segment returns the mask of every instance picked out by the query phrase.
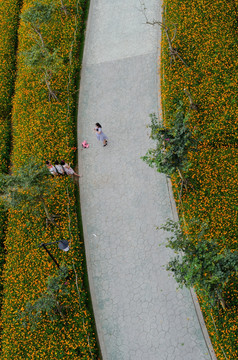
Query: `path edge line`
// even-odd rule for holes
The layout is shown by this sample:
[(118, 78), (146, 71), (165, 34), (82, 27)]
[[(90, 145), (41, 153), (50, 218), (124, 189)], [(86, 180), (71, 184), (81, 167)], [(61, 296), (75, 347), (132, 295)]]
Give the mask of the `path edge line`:
[[(95, 310), (97, 307), (97, 299), (95, 293), (95, 288), (94, 284), (92, 270), (91, 272), (92, 267), (92, 263), (90, 255), (90, 250), (86, 243), (85, 238), (89, 237), (88, 232), (87, 225), (85, 221), (83, 221), (83, 214), (82, 207), (80, 201), (80, 209), (81, 215), (84, 244), (86, 261), (87, 274), (88, 278), (88, 285), (89, 287), (92, 306), (95, 323), (96, 333), (96, 340), (99, 348), (100, 360), (109, 360), (105, 343), (104, 335), (99, 325), (100, 323), (100, 319), (97, 312)], [(77, 127), (77, 136), (78, 148), (82, 146), (79, 143), (79, 130), (78, 132), (79, 124), (79, 117), (80, 111), (79, 107), (80, 95), (82, 87), (82, 82), (81, 80), (84, 73), (84, 70), (87, 66), (87, 56), (86, 56), (88, 45), (88, 35), (93, 15), (93, 11), (95, 7), (95, 0), (89, 0), (88, 16), (86, 22), (84, 37), (84, 45), (83, 54), (80, 72), (80, 84), (78, 96)], [(78, 188), (79, 189), (80, 199), (81, 197), (81, 191), (80, 184)], [(78, 151), (78, 162), (79, 164), (80, 153)]]

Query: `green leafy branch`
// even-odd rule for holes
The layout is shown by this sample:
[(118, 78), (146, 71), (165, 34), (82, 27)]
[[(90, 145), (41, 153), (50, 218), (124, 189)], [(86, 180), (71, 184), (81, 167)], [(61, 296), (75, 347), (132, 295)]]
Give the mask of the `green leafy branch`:
[(178, 172), (182, 182), (181, 189), (187, 184), (185, 177), (186, 172), (189, 168), (190, 164), (188, 160), (188, 152), (191, 150), (196, 150), (197, 146), (197, 142), (193, 135), (191, 130), (188, 125), (189, 114), (185, 114), (183, 107), (183, 103), (179, 102), (175, 116), (175, 119), (171, 119), (171, 126), (166, 126), (158, 122), (158, 120), (155, 114), (150, 114), (151, 122), (149, 126), (151, 130), (150, 138), (156, 142), (156, 147), (147, 151), (146, 155), (142, 157), (142, 160), (146, 162), (150, 167), (155, 167), (157, 171), (168, 175)]
[(204, 291), (209, 298), (212, 306), (218, 299), (225, 310), (226, 304), (222, 294), (229, 280), (238, 273), (238, 259), (237, 252), (229, 249), (220, 249), (217, 239), (207, 239), (208, 227), (205, 223), (200, 226), (200, 230), (196, 236), (187, 236), (181, 228), (180, 229), (179, 223), (169, 220), (159, 228), (169, 232), (173, 235), (167, 238), (167, 244), (166, 246), (174, 250), (177, 255), (168, 263), (167, 270), (172, 271), (175, 279), (181, 288), (184, 286), (188, 288), (195, 287)]
[(0, 174), (0, 196), (2, 204), (8, 209), (20, 209), (37, 213), (37, 207), (34, 205), (41, 204), (45, 212), (47, 220), (47, 224), (52, 222), (55, 226), (55, 221), (56, 215), (50, 213), (47, 203), (47, 198), (53, 191), (52, 184), (49, 180), (50, 175), (48, 169), (30, 158), (29, 162), (18, 169), (12, 175), (4, 174)]
[[(29, 8), (21, 15), (21, 19), (30, 26), (31, 32), (35, 43), (30, 50), (23, 53), (24, 59), (25, 64), (29, 67), (33, 68), (40, 71), (43, 75), (43, 80), (47, 87), (49, 94), (49, 100), (53, 99), (58, 101), (56, 93), (51, 86), (51, 80), (53, 73), (56, 73), (62, 63), (62, 59), (58, 55), (58, 51), (56, 50), (50, 51), (47, 47), (44, 39), (42, 33), (42, 29), (43, 25), (49, 23), (55, 10), (55, 6), (53, 2), (49, 4), (43, 4), (38, 0), (33, 3), (33, 5)], [(64, 5), (62, 5), (63, 9), (67, 13)]]
[(47, 287), (46, 291), (42, 294), (40, 298), (33, 303), (30, 302), (26, 303), (24, 310), (19, 311), (18, 318), (23, 326), (27, 327), (29, 324), (34, 330), (41, 320), (43, 315), (48, 315), (51, 321), (56, 320), (60, 314), (62, 319), (65, 319), (64, 310), (62, 305), (62, 301), (69, 292), (68, 285), (66, 281), (68, 277), (69, 272), (67, 266), (61, 266), (58, 272), (57, 276), (52, 276), (48, 278)]

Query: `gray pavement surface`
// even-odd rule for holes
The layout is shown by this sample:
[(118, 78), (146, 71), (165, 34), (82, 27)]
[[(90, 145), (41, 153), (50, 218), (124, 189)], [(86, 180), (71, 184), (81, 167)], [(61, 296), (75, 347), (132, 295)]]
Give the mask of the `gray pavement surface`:
[[(163, 245), (167, 234), (155, 229), (173, 216), (170, 196), (166, 177), (150, 168), (140, 159), (151, 145), (146, 126), (149, 122), (149, 113), (158, 112), (158, 101), (159, 79), (157, 69), (160, 33), (160, 28), (147, 26), (143, 15), (140, 11), (140, 0), (91, 0), (80, 86), (78, 127), (79, 149), (83, 140), (88, 140), (90, 147), (79, 152), (80, 194), (87, 262), (91, 293), (97, 328), (102, 354), (104, 360), (201, 360), (210, 358), (189, 290), (178, 290), (175, 281), (164, 268), (171, 255), (171, 251)], [(146, 4), (149, 18), (161, 18), (161, 7), (158, 0), (148, 0)], [(97, 140), (93, 130), (95, 122), (101, 123), (104, 131), (109, 138), (108, 146), (104, 147)]]

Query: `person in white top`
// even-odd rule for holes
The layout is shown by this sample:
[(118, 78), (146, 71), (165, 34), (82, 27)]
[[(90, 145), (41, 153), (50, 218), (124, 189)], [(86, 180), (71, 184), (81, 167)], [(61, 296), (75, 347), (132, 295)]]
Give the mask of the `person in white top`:
[(106, 146), (108, 141), (107, 142), (108, 137), (104, 134), (102, 130), (102, 126), (98, 123), (96, 123), (95, 126), (94, 131), (96, 134), (98, 140), (103, 142), (103, 146), (105, 147)]
[(46, 161), (46, 165), (51, 174), (51, 175), (56, 176), (57, 174), (58, 176), (57, 171), (55, 167), (56, 166), (54, 166), (48, 161)]
[(59, 176), (60, 175), (67, 175), (67, 174), (63, 166), (59, 164), (58, 160), (56, 160), (54, 165)]
[(60, 164), (64, 169), (67, 175), (73, 175), (77, 177), (80, 177), (80, 175), (79, 175), (70, 167), (70, 163), (68, 164), (63, 161), (61, 161)]

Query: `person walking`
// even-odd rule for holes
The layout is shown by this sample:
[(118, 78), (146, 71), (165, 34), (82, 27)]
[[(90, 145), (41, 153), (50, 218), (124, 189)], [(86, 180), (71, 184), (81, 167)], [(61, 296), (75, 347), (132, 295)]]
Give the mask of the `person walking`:
[(102, 130), (102, 126), (98, 123), (95, 124), (96, 127), (94, 129), (95, 132), (98, 140), (103, 142), (103, 146), (106, 146), (107, 145), (107, 141), (108, 137), (104, 134)]

